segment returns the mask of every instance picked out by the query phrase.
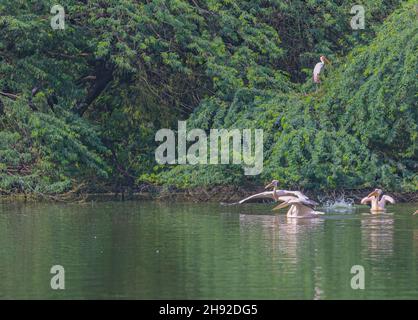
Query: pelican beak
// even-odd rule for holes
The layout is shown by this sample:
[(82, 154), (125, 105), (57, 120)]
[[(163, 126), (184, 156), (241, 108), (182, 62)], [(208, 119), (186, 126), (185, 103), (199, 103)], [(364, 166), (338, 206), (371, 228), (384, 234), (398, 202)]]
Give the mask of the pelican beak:
[(274, 208), (272, 209), (274, 210), (278, 210), (284, 208), (288, 206), (288, 202), (284, 202), (280, 204)]
[(268, 184), (266, 187), (265, 185), (265, 189), (271, 188), (273, 185), (273, 183)]
[(377, 197), (379, 195), (377, 190), (374, 190), (374, 191), (370, 193), (367, 197), (372, 197), (373, 196)]
[(325, 57), (324, 56), (324, 60), (327, 64), (331, 64), (331, 62)]

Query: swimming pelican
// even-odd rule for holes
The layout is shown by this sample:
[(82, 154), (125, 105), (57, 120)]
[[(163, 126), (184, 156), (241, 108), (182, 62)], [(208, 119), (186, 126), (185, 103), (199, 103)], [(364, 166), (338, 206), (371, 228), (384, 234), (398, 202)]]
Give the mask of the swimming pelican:
[(325, 64), (326, 63), (330, 64), (330, 62), (325, 56), (321, 56), (320, 58), (320, 62), (317, 63), (314, 68), (313, 75), (313, 81), (318, 84), (321, 82), (320, 78), (319, 76)]
[[(306, 200), (302, 198), (293, 196), (282, 196), (278, 198), (278, 201), (284, 201), (272, 210), (278, 210), (290, 206), (290, 207), (287, 213), (287, 217), (298, 218), (310, 218), (316, 217), (325, 213), (313, 210), (313, 207), (316, 203), (308, 199)], [(303, 195), (305, 198), (307, 197)]]
[(385, 210), (385, 206), (387, 202), (394, 204), (395, 200), (391, 197), (387, 195), (382, 196), (383, 192), (381, 189), (376, 189), (372, 192), (366, 197), (361, 200), (361, 204), (364, 204), (371, 203), (371, 211), (374, 212), (378, 212), (383, 211)]
[(264, 188), (267, 189), (273, 187), (273, 191), (268, 191), (256, 194), (246, 198), (238, 202), (240, 204), (244, 203), (252, 199), (263, 198), (268, 198), (273, 199), (275, 202), (282, 201), (284, 202), (272, 210), (276, 210), (291, 205), (291, 207), (286, 215), (289, 217), (312, 217), (323, 213), (314, 211), (311, 207), (318, 205), (315, 201), (311, 200), (300, 191), (278, 190), (277, 189), (279, 181), (274, 180)]

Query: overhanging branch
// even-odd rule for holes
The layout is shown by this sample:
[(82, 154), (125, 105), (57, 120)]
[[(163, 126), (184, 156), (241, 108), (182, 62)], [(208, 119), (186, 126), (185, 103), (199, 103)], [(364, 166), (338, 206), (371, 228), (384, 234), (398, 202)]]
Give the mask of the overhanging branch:
[(94, 76), (90, 76), (88, 80), (94, 80), (93, 84), (88, 91), (87, 96), (82, 100), (78, 102), (74, 110), (78, 115), (82, 116), (86, 112), (89, 107), (100, 95), (106, 88), (109, 83), (113, 80), (113, 69), (108, 69), (102, 65), (96, 69), (96, 73)]
[(1, 92), (0, 90), (0, 95), (8, 98), (13, 100), (17, 100), (19, 98), (18, 95), (13, 94), (9, 93)]

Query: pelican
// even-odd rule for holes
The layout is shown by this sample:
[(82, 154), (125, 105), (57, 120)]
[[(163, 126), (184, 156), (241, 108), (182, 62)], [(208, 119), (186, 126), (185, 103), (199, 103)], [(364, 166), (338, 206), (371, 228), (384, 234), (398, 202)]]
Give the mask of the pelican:
[(371, 211), (374, 212), (380, 212), (385, 210), (385, 206), (387, 202), (394, 204), (395, 200), (391, 197), (387, 195), (383, 195), (382, 196), (383, 192), (381, 189), (376, 189), (372, 192), (366, 197), (361, 200), (361, 204), (364, 204), (371, 203)]
[(311, 218), (316, 217), (325, 213), (316, 211), (312, 207), (317, 204), (313, 201), (308, 199), (302, 194), (304, 198), (299, 197), (295, 196), (282, 196), (278, 198), (278, 201), (284, 201), (272, 210), (278, 210), (290, 206), (290, 207), (287, 213), (287, 217), (298, 218)]
[(315, 201), (311, 200), (301, 192), (297, 191), (277, 190), (278, 184), (278, 180), (274, 180), (264, 188), (267, 189), (273, 187), (273, 191), (268, 191), (256, 194), (248, 197), (238, 202), (240, 204), (244, 203), (250, 200), (260, 198), (267, 198), (273, 199), (275, 202), (282, 201), (284, 202), (272, 210), (275, 210), (286, 207), (290, 205), (291, 206), (287, 214), (288, 217), (311, 217), (316, 216), (323, 213), (314, 211), (312, 207), (318, 204)]
[(320, 58), (320, 62), (317, 63), (314, 68), (313, 75), (313, 81), (318, 84), (321, 82), (320, 78), (319, 76), (325, 64), (325, 63), (330, 64), (330, 62), (325, 56), (321, 56)]

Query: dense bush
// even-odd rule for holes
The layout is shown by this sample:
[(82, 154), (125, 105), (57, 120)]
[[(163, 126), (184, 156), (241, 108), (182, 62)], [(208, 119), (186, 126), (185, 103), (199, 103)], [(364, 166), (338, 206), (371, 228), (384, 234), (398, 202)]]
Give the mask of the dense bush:
[(84, 120), (72, 114), (62, 110), (62, 116), (58, 117), (50, 114), (30, 111), (27, 106), (20, 103), (8, 103), (5, 110), (7, 115), (0, 120), (0, 191), (7, 192), (18, 192), (42, 194), (48, 194), (61, 193), (76, 185), (84, 183), (93, 183), (107, 178), (110, 170), (101, 158), (108, 152), (101, 142), (96, 130)]
[[(412, 1), (365, 0), (366, 30), (353, 32), (349, 27), (351, 1), (339, 0), (284, 1), (280, 0), (263, 1), (163, 0), (141, 1), (126, 0), (66, 1), (66, 30), (53, 30), (50, 26), (50, 0), (24, 1), (2, 0), (0, 8), (0, 192), (22, 192), (61, 193), (85, 182), (92, 191), (102, 185), (134, 188), (143, 181), (180, 187), (248, 184), (278, 176), (286, 185), (307, 188), (360, 188), (377, 184), (396, 190), (417, 190), (416, 39), (416, 19)], [(154, 134), (159, 128), (176, 128), (178, 120), (187, 120), (191, 128), (264, 128), (265, 168), (260, 177), (244, 177), (240, 166), (156, 166)], [(322, 87), (316, 94), (310, 83), (310, 73), (320, 54), (326, 55), (334, 62)], [(392, 13), (402, 2), (406, 3), (403, 10)]]
[(380, 30), (377, 36), (370, 45), (355, 48), (330, 75), (318, 95), (303, 96), (287, 108), (282, 123), (284, 130), (277, 135), (266, 173), (276, 174), (289, 183), (303, 186), (307, 188), (361, 188), (379, 185), (389, 189), (418, 191), (418, 107), (417, 103), (418, 27), (416, 13), (410, 5), (406, 10), (393, 14)]
[[(191, 118), (193, 126), (205, 128), (205, 123), (212, 123), (213, 127), (240, 128), (263, 128), (265, 132), (265, 168), (260, 178), (265, 181), (276, 177), (289, 187), (312, 189), (367, 188), (379, 185), (392, 190), (418, 191), (418, 117), (416, 72), (418, 64), (418, 28), (416, 13), (411, 5), (392, 15), (381, 28), (377, 36), (370, 44), (357, 47), (328, 72), (328, 78), (317, 93), (307, 84), (301, 87), (299, 93), (269, 95), (264, 91), (238, 91), (233, 102), (227, 109), (202, 105)], [(247, 183), (240, 168), (216, 166), (209, 168), (193, 168), (180, 166), (162, 176), (161, 184), (165, 181), (182, 186)]]

